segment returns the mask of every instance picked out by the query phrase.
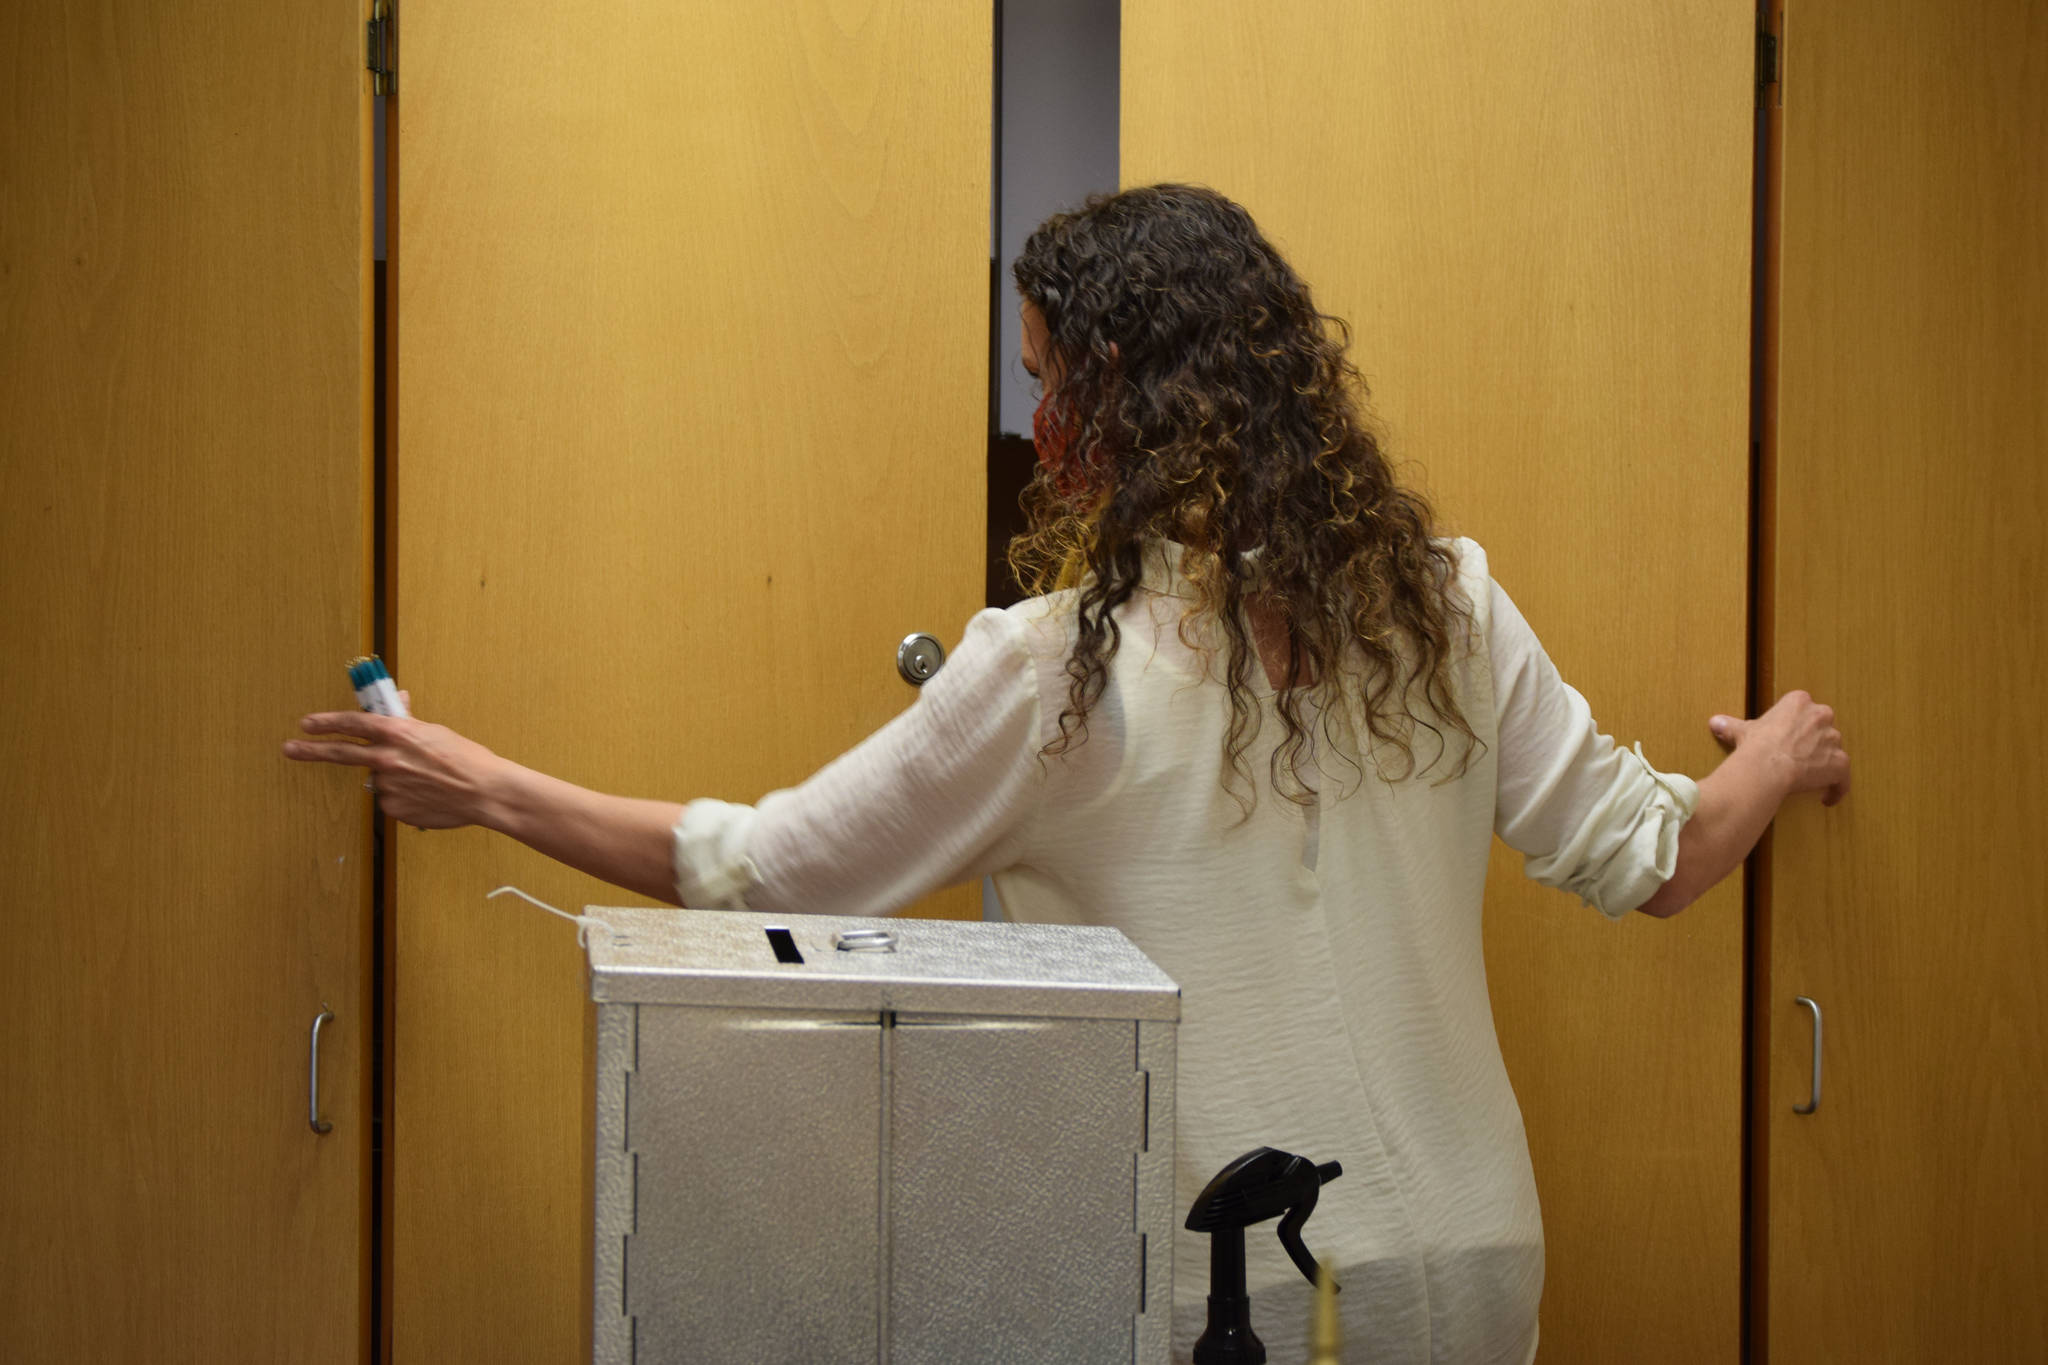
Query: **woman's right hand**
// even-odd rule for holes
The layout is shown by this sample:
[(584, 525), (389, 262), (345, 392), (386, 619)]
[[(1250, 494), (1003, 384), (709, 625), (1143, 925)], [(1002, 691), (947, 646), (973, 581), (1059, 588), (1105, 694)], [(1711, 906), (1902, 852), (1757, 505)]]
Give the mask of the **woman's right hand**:
[(1708, 721), (1713, 735), (1732, 750), (1742, 749), (1744, 755), (1767, 759), (1783, 778), (1786, 794), (1821, 791), (1823, 804), (1833, 806), (1847, 794), (1850, 784), (1850, 763), (1832, 707), (1817, 702), (1803, 689), (1785, 693), (1768, 711), (1750, 720), (1717, 714)]

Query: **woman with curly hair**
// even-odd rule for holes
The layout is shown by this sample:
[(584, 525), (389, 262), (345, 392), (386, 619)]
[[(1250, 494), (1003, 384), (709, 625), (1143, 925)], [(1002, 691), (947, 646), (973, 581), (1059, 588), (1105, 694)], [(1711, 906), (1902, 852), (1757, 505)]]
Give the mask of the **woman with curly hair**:
[[(1533, 1358), (1543, 1265), (1540, 1219), (1522, 1124), (1493, 1031), (1480, 946), (1483, 886), (1493, 836), (1524, 853), (1527, 873), (1611, 915), (1675, 913), (1739, 864), (1788, 794), (1847, 790), (1848, 763), (1830, 710), (1792, 692), (1762, 717), (1709, 722), (1733, 752), (1701, 782), (1662, 773), (1600, 733), (1469, 541), (1439, 538), (1425, 502), (1397, 485), (1369, 428), (1345, 335), (1239, 206), (1203, 188), (1164, 184), (1100, 198), (1040, 226), (1017, 263), (1026, 364), (1042, 383), (1028, 529), (1010, 548), (1029, 601), (975, 616), (951, 659), (904, 714), (799, 787), (744, 804), (638, 801), (590, 792), (510, 763), (438, 725), (346, 713), (308, 716), (305, 729), (358, 740), (288, 743), (290, 756), (369, 766), (387, 814), (422, 827), (483, 824), (614, 883), (687, 906), (887, 914), (939, 886), (991, 875), (1010, 919), (1116, 925), (1181, 984), (1177, 1189), (1182, 1208), (1222, 1164), (1260, 1144), (1342, 1161), (1346, 1177), (1323, 1192), (1315, 1232), (1340, 1281), (1352, 1361), (1522, 1362)], [(1249, 1266), (1259, 1322), (1274, 1344), (1306, 1316), (1295, 1271), (1261, 1238)], [(1207, 1259), (1199, 1237), (1184, 1233), (1177, 1258), (1176, 1343), (1184, 1353), (1202, 1321)]]

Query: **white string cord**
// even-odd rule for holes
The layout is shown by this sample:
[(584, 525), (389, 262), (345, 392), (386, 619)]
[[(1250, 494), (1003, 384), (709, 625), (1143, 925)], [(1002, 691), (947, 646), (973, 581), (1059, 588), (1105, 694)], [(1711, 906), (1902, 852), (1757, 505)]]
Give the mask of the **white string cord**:
[(578, 928), (578, 945), (587, 949), (590, 941), (589, 935), (594, 931), (603, 931), (615, 945), (623, 939), (608, 922), (598, 917), (572, 914), (553, 907), (516, 887), (504, 885), (486, 894), (488, 899), (510, 893), (547, 912), (576, 924)]

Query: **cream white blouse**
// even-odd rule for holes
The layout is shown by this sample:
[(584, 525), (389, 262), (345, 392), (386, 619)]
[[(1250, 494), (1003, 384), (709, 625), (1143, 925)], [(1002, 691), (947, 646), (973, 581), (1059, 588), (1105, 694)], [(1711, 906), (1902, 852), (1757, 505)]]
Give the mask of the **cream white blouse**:
[[(1249, 816), (1225, 784), (1226, 692), (1179, 630), (1192, 598), (1171, 545), (1153, 547), (1143, 589), (1116, 614), (1123, 640), (1083, 740), (1062, 757), (1040, 758), (1065, 704), (1074, 621), (1070, 594), (978, 613), (944, 667), (907, 711), (803, 784), (746, 806), (705, 799), (687, 805), (674, 830), (676, 888), (683, 905), (842, 914), (889, 913), (937, 887), (990, 875), (1010, 919), (1117, 926), (1183, 987), (1179, 1042), (1177, 1197), (1182, 1209), (1226, 1161), (1262, 1144), (1344, 1164), (1344, 1176), (1324, 1189), (1305, 1240), (1338, 1268), (1348, 1363), (1524, 1363), (1534, 1358), (1544, 1259), (1537, 1197), (1521, 1119), (1494, 1034), (1482, 959), (1481, 908), (1491, 838), (1523, 853), (1526, 873), (1618, 919), (1672, 875), (1680, 829), (1699, 799), (1691, 779), (1660, 773), (1598, 731), (1585, 700), (1564, 682), (1471, 540), (1454, 542), (1476, 630), (1450, 671), (1463, 714), (1483, 743), (1461, 777), (1442, 781), (1458, 751), (1421, 774), (1391, 781), (1325, 753), (1308, 774), (1318, 794), (1306, 807), (1276, 797), (1265, 775), (1281, 730), (1264, 676), (1254, 670), (1262, 724), (1245, 757), (1260, 786)], [(1271, 1235), (1247, 1237), (1255, 1325), (1277, 1360), (1302, 1358), (1308, 1290)], [(1184, 1359), (1204, 1321), (1207, 1239), (1182, 1231), (1176, 1243), (1175, 1352)], [(1429, 733), (1413, 740), (1419, 768), (1437, 752)]]

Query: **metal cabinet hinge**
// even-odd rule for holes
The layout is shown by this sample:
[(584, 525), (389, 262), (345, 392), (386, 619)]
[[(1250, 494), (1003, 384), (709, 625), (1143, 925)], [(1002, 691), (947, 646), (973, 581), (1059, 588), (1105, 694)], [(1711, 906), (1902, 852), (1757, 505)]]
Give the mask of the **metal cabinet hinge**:
[(1756, 85), (1759, 93), (1779, 83), (1779, 40), (1776, 34), (1760, 27), (1757, 33)]
[(372, 76), (372, 94), (383, 95), (392, 93), (395, 83), (394, 55), (395, 45), (394, 21), (391, 17), (388, 0), (376, 0), (372, 10), (372, 17), (366, 22), (366, 65)]

